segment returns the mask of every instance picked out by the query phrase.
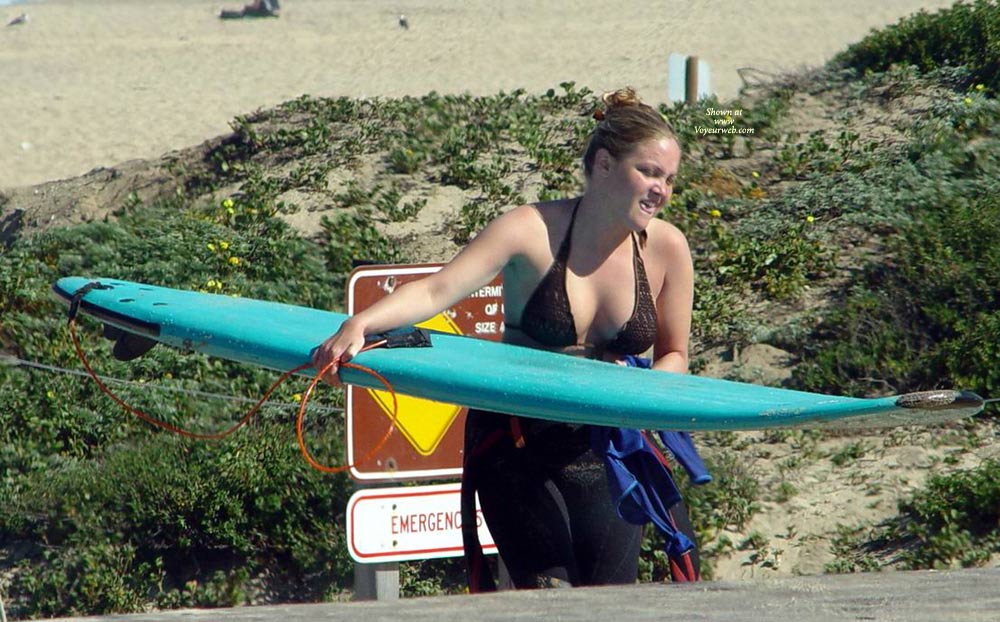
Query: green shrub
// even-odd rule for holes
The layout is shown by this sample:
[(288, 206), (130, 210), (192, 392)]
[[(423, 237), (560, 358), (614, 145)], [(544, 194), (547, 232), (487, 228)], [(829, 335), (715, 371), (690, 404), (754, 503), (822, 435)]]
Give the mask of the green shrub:
[(991, 459), (976, 469), (933, 476), (922, 491), (915, 494), (913, 498), (900, 504), (901, 519), (896, 536), (905, 542), (914, 538), (917, 542), (902, 553), (903, 562), (910, 568), (923, 568), (946, 567), (956, 563), (965, 566), (983, 565), (993, 553), (1000, 552), (1000, 462)]
[(818, 333), (819, 340), (807, 348), (805, 364), (796, 369), (795, 376), (801, 386), (815, 390), (862, 394), (880, 391), (904, 392), (936, 387), (942, 384), (957, 385), (989, 395), (1000, 385), (1000, 372), (985, 362), (993, 359), (1000, 316), (1000, 255), (996, 250), (1000, 240), (1000, 204), (994, 196), (977, 196), (971, 198), (940, 196), (936, 205), (923, 209), (919, 220), (887, 242), (887, 261), (868, 269), (843, 306), (828, 318)]
[[(165, 434), (155, 434), (142, 441), (111, 447), (94, 461), (67, 461), (23, 479), (0, 526), (11, 538), (44, 543), (47, 551), (41, 558), (29, 558), (11, 589), (12, 596), (22, 599), (25, 614), (63, 615), (77, 611), (108, 613), (134, 609), (151, 598), (171, 598), (168, 593), (189, 591), (191, 582), (211, 582), (213, 575), (243, 569), (242, 583), (230, 585), (229, 594), (242, 593), (245, 597), (196, 604), (245, 604), (255, 588), (249, 580), (250, 573), (267, 575), (274, 585), (258, 586), (282, 591), (284, 599), (313, 600), (347, 587), (353, 563), (347, 558), (341, 514), (350, 490), (345, 477), (329, 477), (310, 469), (300, 456), (288, 423), (260, 424), (218, 443), (194, 442)], [(338, 455), (340, 433), (336, 428), (319, 443), (324, 454)], [(65, 592), (68, 585), (79, 592), (78, 599)], [(88, 568), (108, 570), (88, 573)]]
[[(164, 606), (232, 604), (266, 589), (287, 599), (316, 599), (345, 588), (350, 572), (339, 516), (349, 494), (345, 480), (310, 472), (295, 449), (293, 422), (288, 414), (247, 429), (221, 443), (191, 443), (151, 430), (107, 399), (89, 378), (32, 367), (0, 366), (0, 497), (7, 511), (0, 513), (0, 544), (33, 543), (14, 576), (9, 593), (14, 615), (68, 615), (135, 611), (157, 602)], [(123, 278), (182, 288), (244, 295), (328, 308), (337, 306), (342, 292), (328, 283), (320, 250), (297, 237), (261, 197), (243, 193), (237, 199), (200, 207), (178, 205), (172, 201), (150, 206), (130, 205), (114, 223), (91, 223), (34, 235), (0, 251), (0, 342), (22, 359), (70, 369), (80, 369), (63, 323), (66, 315), (49, 294), (52, 283), (63, 275)], [(275, 380), (275, 373), (159, 347), (129, 364), (112, 359), (94, 322), (81, 317), (77, 333), (96, 372), (116, 379), (112, 387), (134, 406), (186, 428), (213, 431), (226, 428), (239, 416), (239, 407), (188, 395), (192, 389), (255, 399)], [(328, 425), (310, 429), (311, 446), (323, 456), (340, 456), (341, 426)], [(282, 386), (273, 398), (287, 403), (301, 387)], [(313, 403), (330, 403), (329, 397), (321, 394)], [(262, 586), (261, 575), (274, 583)]]
[(11, 608), (12, 615), (28, 617), (43, 616), (47, 617), (84, 615), (96, 612), (115, 613), (128, 613), (143, 609), (150, 596), (150, 586), (155, 586), (159, 580), (159, 570), (144, 564), (137, 564), (134, 547), (126, 545), (104, 543), (67, 549), (48, 549), (41, 555), (43, 563), (36, 567), (24, 569), (16, 577), (9, 594), (15, 598), (24, 597), (25, 606), (18, 606), (15, 602)]
[[(804, 364), (795, 369), (796, 384), (812, 390), (858, 394), (901, 392), (957, 385), (989, 395), (1000, 383), (995, 366), (980, 364), (992, 356), (1000, 309), (1000, 200), (1000, 162), (996, 156), (999, 143), (994, 133), (1000, 119), (1000, 105), (974, 92), (938, 102), (926, 117), (914, 123), (911, 142), (904, 150), (907, 157), (882, 177), (869, 179), (884, 189), (867, 192), (880, 197), (882, 214), (876, 221), (893, 233), (882, 240), (881, 258), (864, 268), (847, 290), (845, 303), (828, 316), (810, 343), (803, 345)], [(863, 226), (864, 220), (856, 217), (854, 222)]]
[(969, 67), (972, 81), (983, 83), (995, 93), (1000, 87), (1000, 9), (994, 0), (977, 0), (972, 3), (961, 2), (932, 14), (923, 11), (902, 19), (897, 24), (875, 31), (837, 56), (833, 63), (863, 71), (885, 71), (895, 64), (911, 64), (926, 72), (947, 65)]
[(359, 260), (365, 263), (395, 263), (400, 259), (397, 251), (373, 224), (371, 210), (362, 209), (354, 212), (341, 212), (332, 217), (324, 216), (321, 221), (323, 237), (326, 243), (326, 264), (329, 272), (333, 274), (335, 282), (342, 283)]
[(848, 572), (878, 570), (885, 564), (895, 563), (906, 569), (940, 569), (954, 567), (984, 566), (1000, 551), (1000, 462), (991, 459), (974, 469), (938, 474), (931, 477), (923, 489), (899, 503), (899, 515), (872, 529), (843, 529), (835, 544), (836, 561), (827, 567), (829, 572)]

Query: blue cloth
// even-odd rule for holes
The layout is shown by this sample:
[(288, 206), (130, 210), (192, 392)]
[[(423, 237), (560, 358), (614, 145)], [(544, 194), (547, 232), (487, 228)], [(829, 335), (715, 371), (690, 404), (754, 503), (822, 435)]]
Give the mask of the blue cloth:
[(656, 432), (666, 448), (671, 452), (675, 459), (686, 471), (691, 482), (696, 485), (702, 485), (712, 482), (713, 478), (699, 455), (689, 432), (661, 431)]
[[(693, 484), (698, 485), (706, 484), (712, 481), (712, 477), (697, 451), (689, 432), (663, 431), (657, 431), (658, 436), (680, 465), (684, 468)], [(648, 369), (653, 365), (650, 359), (629, 355), (624, 358), (625, 364), (631, 367), (636, 367)]]
[(669, 514), (669, 509), (681, 499), (681, 495), (666, 468), (638, 430), (597, 426), (591, 426), (591, 448), (604, 460), (613, 504), (621, 518), (630, 523), (640, 525), (651, 522), (665, 535), (667, 554), (672, 557), (679, 556), (695, 546), (685, 535), (676, 529)]
[[(694, 547), (694, 543), (676, 528), (668, 510), (682, 498), (669, 471), (641, 432), (634, 429), (591, 426), (591, 443), (593, 451), (604, 460), (613, 502), (620, 517), (630, 523), (640, 525), (651, 522), (665, 535), (667, 556), (678, 557)], [(685, 469), (694, 484), (708, 483), (711, 478), (688, 433), (660, 431), (659, 436), (666, 446)], [(624, 361), (628, 366), (651, 368), (651, 360), (629, 355)]]

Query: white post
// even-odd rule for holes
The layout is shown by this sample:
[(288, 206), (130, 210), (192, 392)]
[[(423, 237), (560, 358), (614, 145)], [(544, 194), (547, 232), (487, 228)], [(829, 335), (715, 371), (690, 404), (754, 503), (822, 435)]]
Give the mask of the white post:
[(354, 600), (368, 600), (387, 601), (399, 599), (399, 562), (382, 562), (384, 563), (365, 564), (355, 563)]

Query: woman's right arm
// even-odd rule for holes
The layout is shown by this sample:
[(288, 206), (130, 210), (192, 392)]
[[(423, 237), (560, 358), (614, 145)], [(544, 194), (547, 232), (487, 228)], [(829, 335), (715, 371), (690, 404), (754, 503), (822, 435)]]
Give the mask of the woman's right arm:
[(325, 380), (336, 383), (335, 375), (340, 362), (349, 361), (363, 347), (366, 336), (421, 322), (452, 306), (472, 292), (490, 282), (513, 257), (523, 253), (532, 231), (544, 226), (537, 211), (532, 206), (522, 206), (511, 210), (494, 220), (484, 229), (453, 259), (440, 270), (422, 279), (405, 284), (370, 307), (346, 320), (338, 331), (326, 340), (313, 352), (314, 369), (321, 370), (332, 363)]

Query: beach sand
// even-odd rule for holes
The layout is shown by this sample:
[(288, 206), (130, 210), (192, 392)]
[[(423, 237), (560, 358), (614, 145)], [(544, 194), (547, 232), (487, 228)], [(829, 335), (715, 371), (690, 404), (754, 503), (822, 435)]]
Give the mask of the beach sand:
[[(153, 158), (227, 132), (231, 118), (303, 95), (360, 97), (421, 95), (427, 92), (489, 94), (521, 88), (536, 94), (568, 81), (600, 91), (632, 84), (650, 103), (667, 100), (667, 59), (671, 52), (696, 55), (710, 64), (713, 90), (723, 99), (737, 95), (741, 82), (736, 70), (745, 66), (772, 73), (819, 65), (866, 33), (920, 9), (937, 10), (952, 2), (927, 0), (845, 0), (835, 3), (813, 0), (545, 1), (541, 0), (286, 0), (279, 19), (218, 20), (220, 8), (239, 8), (244, 0), (37, 0), (0, 7), (0, 189), (37, 184), (138, 158)], [(28, 23), (6, 27), (7, 22), (24, 12), (30, 14)], [(404, 31), (397, 22), (400, 13), (406, 14), (411, 27)]]

